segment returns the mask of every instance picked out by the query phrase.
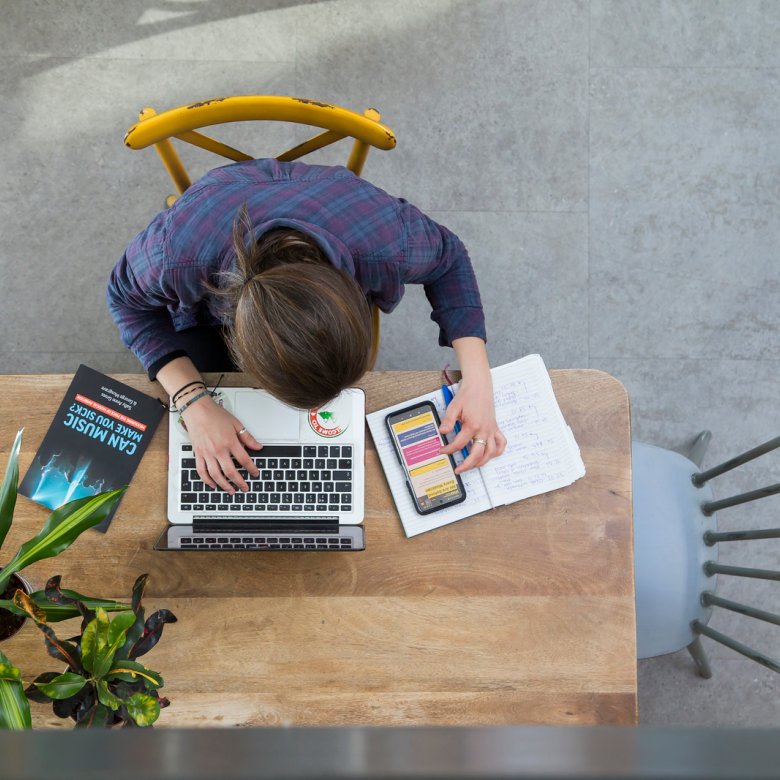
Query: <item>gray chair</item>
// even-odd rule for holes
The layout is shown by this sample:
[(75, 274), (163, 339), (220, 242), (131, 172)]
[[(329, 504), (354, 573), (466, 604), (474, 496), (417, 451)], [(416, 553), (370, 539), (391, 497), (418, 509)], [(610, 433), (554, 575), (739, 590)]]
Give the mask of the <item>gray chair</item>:
[(779, 673), (780, 663), (707, 626), (714, 608), (726, 609), (780, 626), (780, 616), (722, 598), (715, 594), (717, 574), (775, 580), (780, 580), (780, 572), (722, 565), (718, 563), (718, 544), (735, 541), (780, 538), (780, 529), (717, 532), (715, 511), (780, 493), (780, 483), (722, 500), (714, 500), (710, 480), (780, 446), (780, 436), (707, 471), (699, 470), (712, 434), (705, 430), (697, 438), (687, 457), (669, 450), (637, 442), (632, 447), (635, 573), (637, 618), (637, 652), (640, 659), (667, 654), (687, 647), (701, 676), (711, 678), (711, 670), (700, 639), (704, 635)]

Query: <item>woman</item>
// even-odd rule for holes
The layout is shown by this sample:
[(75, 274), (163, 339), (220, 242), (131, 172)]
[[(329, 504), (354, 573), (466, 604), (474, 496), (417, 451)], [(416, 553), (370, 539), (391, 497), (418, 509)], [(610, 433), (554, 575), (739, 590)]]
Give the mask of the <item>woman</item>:
[(256, 160), (216, 168), (198, 181), (133, 240), (111, 273), (106, 300), (124, 343), (136, 354), (151, 378), (159, 381), (182, 414), (192, 441), (199, 475), (212, 488), (249, 490), (237, 468), (242, 467), (255, 477), (258, 472), (246, 450), (262, 447), (234, 416), (213, 401), (199, 372), (242, 369), (278, 399), (302, 409), (321, 405), (358, 380), (367, 369), (370, 352), (370, 303), (389, 313), (403, 297), (405, 283), (422, 283), (440, 329), (439, 344), (454, 347), (463, 376), (461, 386), (441, 424), (441, 433), (450, 433), (459, 419), (463, 429), (443, 451), (451, 454), (472, 442), (470, 455), (456, 471), (477, 467), (503, 452), (506, 442), (496, 424), (481, 302), (469, 256), (458, 238), (402, 199), (394, 198), (343, 168)]

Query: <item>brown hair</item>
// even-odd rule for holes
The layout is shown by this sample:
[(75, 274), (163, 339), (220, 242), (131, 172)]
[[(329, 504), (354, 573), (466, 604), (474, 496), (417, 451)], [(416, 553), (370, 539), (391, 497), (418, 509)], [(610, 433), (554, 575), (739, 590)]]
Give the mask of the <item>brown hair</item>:
[(371, 321), (368, 303), (361, 289), (350, 274), (331, 265), (315, 241), (303, 233), (289, 229), (273, 229), (255, 241), (253, 226), (244, 205), (239, 211), (233, 226), (233, 239), (236, 255), (236, 271), (222, 273), (219, 287), (208, 285), (211, 291), (225, 299), (233, 309), (233, 322), (226, 339), (235, 362), (244, 371), (257, 378), (263, 388), (282, 401), (298, 408), (309, 408), (323, 404), (360, 379), (368, 368), (371, 345)]

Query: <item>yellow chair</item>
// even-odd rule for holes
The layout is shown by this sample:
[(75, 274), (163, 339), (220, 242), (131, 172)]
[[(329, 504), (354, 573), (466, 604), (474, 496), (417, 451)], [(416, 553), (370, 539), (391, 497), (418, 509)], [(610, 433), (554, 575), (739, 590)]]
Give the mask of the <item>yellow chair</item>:
[[(394, 149), (396, 142), (393, 132), (380, 122), (380, 114), (370, 107), (362, 115), (331, 104), (296, 97), (263, 95), (218, 97), (172, 109), (159, 114), (152, 108), (144, 108), (139, 115), (139, 121), (125, 133), (124, 144), (134, 150), (154, 146), (180, 195), (190, 186), (191, 180), (170, 139), (175, 138), (234, 161), (252, 160), (252, 156), (199, 132), (199, 128), (232, 122), (265, 120), (291, 122), (312, 126), (325, 131), (275, 157), (281, 161), (292, 161), (348, 137), (354, 140), (346, 166), (357, 175), (361, 174), (370, 147), (386, 150)], [(372, 309), (372, 348), (370, 368), (374, 367), (379, 347), (379, 311), (375, 305)], [(179, 196), (173, 195), (166, 200), (166, 206), (171, 206)]]

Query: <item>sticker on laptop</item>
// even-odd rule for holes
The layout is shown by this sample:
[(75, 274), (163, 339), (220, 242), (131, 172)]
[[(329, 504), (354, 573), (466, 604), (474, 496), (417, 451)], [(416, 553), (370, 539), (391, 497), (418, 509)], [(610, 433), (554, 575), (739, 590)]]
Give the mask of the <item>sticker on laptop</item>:
[(333, 438), (338, 436), (345, 432), (349, 426), (349, 418), (343, 403), (339, 403), (337, 398), (333, 403), (325, 405), (309, 410), (308, 417), (308, 421), (311, 428), (317, 435), (326, 438)]

